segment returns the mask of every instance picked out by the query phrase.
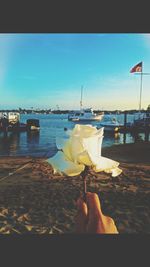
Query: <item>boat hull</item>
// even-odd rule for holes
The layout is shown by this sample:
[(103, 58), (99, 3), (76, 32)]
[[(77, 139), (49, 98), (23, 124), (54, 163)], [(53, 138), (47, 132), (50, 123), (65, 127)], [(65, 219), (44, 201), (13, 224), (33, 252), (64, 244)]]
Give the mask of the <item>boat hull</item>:
[(113, 125), (115, 124), (108, 124), (102, 123), (100, 124), (103, 128), (104, 126), (104, 131), (113, 132), (118, 132), (120, 129), (121, 128), (124, 126), (122, 124), (118, 125), (120, 124)]
[(96, 118), (79, 118), (78, 120), (79, 122), (83, 122), (86, 121), (84, 122), (89, 121), (101, 121), (102, 120), (102, 116), (100, 116)]
[(119, 131), (119, 127), (115, 126), (117, 127), (105, 126), (104, 127), (104, 131), (113, 132), (118, 132)]
[(89, 116), (88, 118), (88, 116), (86, 117), (80, 116), (82, 117), (78, 116), (80, 117), (70, 117), (72, 116), (68, 117), (69, 122), (70, 121), (77, 122), (88, 122), (97, 121), (101, 121), (103, 117), (103, 113), (102, 115), (93, 116)]

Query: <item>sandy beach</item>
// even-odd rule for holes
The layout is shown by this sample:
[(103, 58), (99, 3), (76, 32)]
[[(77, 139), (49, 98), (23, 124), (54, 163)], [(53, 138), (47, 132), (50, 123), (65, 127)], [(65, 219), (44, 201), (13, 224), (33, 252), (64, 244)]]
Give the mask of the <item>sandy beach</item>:
[[(0, 234), (52, 234), (75, 233), (76, 201), (83, 187), (81, 176), (73, 177), (54, 175), (51, 166), (42, 158), (20, 157), (0, 157)], [(120, 167), (123, 171), (119, 177), (113, 178), (110, 175), (102, 173), (95, 173), (90, 169), (87, 176), (87, 191), (98, 193), (101, 200), (102, 209), (104, 214), (110, 216), (115, 220), (119, 233), (150, 233), (150, 211), (149, 207), (150, 199), (150, 143), (141, 142), (137, 144), (116, 145), (102, 149), (102, 155), (120, 162)]]

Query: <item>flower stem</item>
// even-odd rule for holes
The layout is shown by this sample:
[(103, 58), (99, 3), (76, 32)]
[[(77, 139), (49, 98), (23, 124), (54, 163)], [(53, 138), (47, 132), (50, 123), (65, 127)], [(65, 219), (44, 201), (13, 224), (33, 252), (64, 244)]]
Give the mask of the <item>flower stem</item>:
[(86, 183), (86, 177), (84, 177), (83, 180), (83, 198), (86, 203), (86, 194), (87, 190)]
[(83, 199), (86, 203), (86, 196), (87, 190), (86, 177), (88, 169), (88, 166), (85, 166), (85, 168), (83, 172), (82, 171), (81, 175), (83, 179)]

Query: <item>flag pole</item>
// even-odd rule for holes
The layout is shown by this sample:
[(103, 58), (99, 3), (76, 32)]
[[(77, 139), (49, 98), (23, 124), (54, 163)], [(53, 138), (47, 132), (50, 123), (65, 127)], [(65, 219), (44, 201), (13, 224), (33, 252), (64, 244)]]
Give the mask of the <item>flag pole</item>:
[(135, 74), (141, 75), (140, 82), (140, 92), (139, 107), (139, 118), (140, 116), (141, 111), (142, 107), (141, 105), (142, 99), (142, 91), (143, 75), (150, 75), (150, 73), (144, 73), (143, 70), (143, 62), (141, 62), (139, 63), (133, 67), (130, 71), (132, 74), (134, 71), (134, 75)]
[(140, 95), (139, 108), (139, 114), (141, 111), (141, 106), (142, 92), (142, 86), (143, 78), (142, 80), (143, 76), (143, 72), (141, 72), (140, 86)]

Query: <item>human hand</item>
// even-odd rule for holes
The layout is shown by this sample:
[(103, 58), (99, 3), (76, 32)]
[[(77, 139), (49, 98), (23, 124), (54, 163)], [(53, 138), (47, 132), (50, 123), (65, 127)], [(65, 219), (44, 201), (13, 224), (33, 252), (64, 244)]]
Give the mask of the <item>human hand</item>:
[(108, 234), (116, 234), (119, 232), (118, 231), (115, 224), (113, 219), (107, 216), (103, 215), (99, 198), (97, 194), (88, 192), (86, 194), (86, 203), (80, 196), (77, 201), (77, 206), (78, 210), (76, 220), (76, 232), (79, 233), (89, 233)]

